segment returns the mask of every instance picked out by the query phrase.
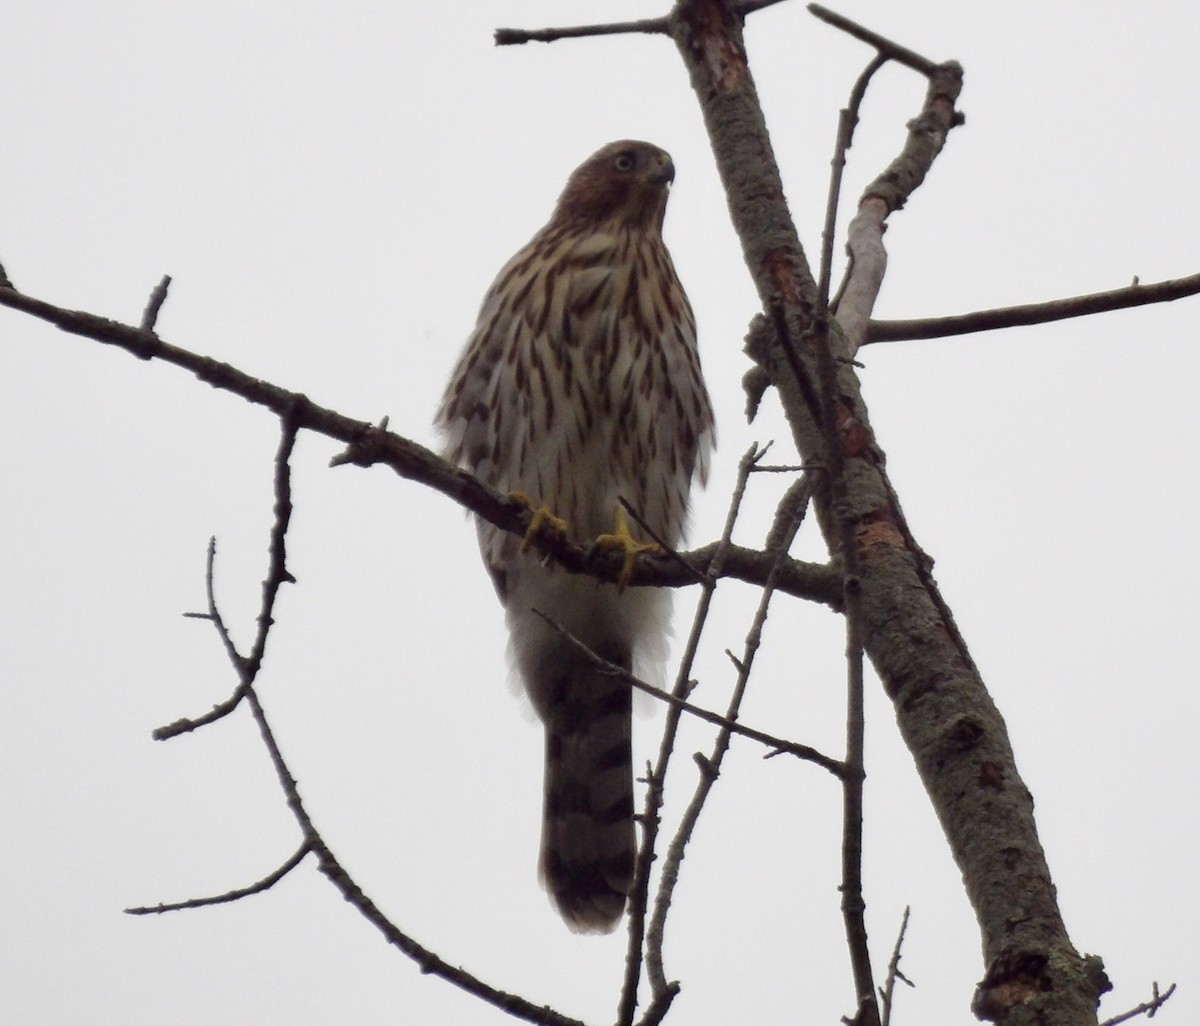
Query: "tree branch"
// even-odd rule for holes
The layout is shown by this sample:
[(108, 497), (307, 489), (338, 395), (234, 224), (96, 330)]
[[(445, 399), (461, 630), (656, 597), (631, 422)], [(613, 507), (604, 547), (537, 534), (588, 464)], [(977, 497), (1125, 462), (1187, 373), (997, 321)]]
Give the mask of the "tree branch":
[(851, 357), (865, 343), (870, 319), (886, 269), (887, 256), (883, 241), (887, 218), (893, 212), (902, 208), (912, 194), (922, 183), (945, 144), (949, 132), (964, 120), (954, 106), (962, 85), (962, 68), (954, 61), (929, 69), (929, 84), (924, 106), (919, 116), (909, 122), (905, 143), (900, 154), (864, 190), (855, 216), (850, 222), (847, 241), (850, 269), (838, 303), (837, 318), (845, 333)]
[(1026, 326), (1176, 300), (1200, 294), (1200, 273), (1180, 278), (1144, 285), (1136, 282), (1128, 287), (1057, 300), (934, 318), (870, 322), (866, 344), (884, 342), (938, 338), (1018, 326)]
[(305, 839), (293, 855), (274, 871), (252, 885), (232, 890), (220, 895), (182, 901), (180, 902), (128, 908), (124, 910), (126, 914), (135, 915), (159, 914), (174, 911), (191, 909), (232, 902), (268, 890), (299, 865), (312, 850), (309, 842)]
[(344, 869), (316, 827), (299, 794), (297, 783), (284, 759), (254, 686), (273, 621), (272, 613), (280, 585), (293, 579), (285, 567), (285, 539), (291, 515), (289, 461), (297, 426), (285, 416), (274, 478), (274, 514), (269, 547), (268, 571), (263, 584), (256, 637), (250, 658), (242, 656), (237, 650), (219, 612), (215, 597), (214, 568), (215, 543), (210, 543), (206, 577), (209, 611), (205, 618), (214, 624), (239, 679), (238, 695), (249, 705), (288, 805), (300, 828), (303, 842), (295, 855), (274, 873), (255, 884), (221, 896), (129, 911), (139, 914), (232, 901), (266, 889), (292, 869), (309, 851), (317, 856), (319, 869), (348, 902), (385, 936), (386, 940), (419, 965), (421, 972), (433, 974), (513, 1016), (544, 1026), (583, 1026), (578, 1021), (491, 986), (425, 948), (389, 920)]
[(152, 291), (145, 309), (139, 329), (144, 332), (152, 332), (155, 326), (158, 315), (167, 297), (171, 279), (170, 275), (164, 275), (158, 284)]
[(665, 34), (667, 30), (667, 17), (660, 17), (627, 22), (529, 30), (513, 28), (499, 28), (494, 31), (494, 41), (496, 46), (518, 45), (530, 42), (553, 42), (561, 39), (624, 34)]
[[(650, 872), (654, 859), (660, 821), (659, 813), (664, 799), (666, 773), (673, 751), (681, 710), (678, 705), (669, 705), (660, 740), (657, 766), (647, 766), (645, 803), (642, 818), (642, 841), (637, 853), (634, 878), (629, 895), (629, 934), (624, 977), (617, 1012), (617, 1026), (631, 1026), (635, 1013), (643, 959)], [(683, 701), (692, 692), (691, 671), (716, 588), (719, 574), (723, 567), (751, 471), (760, 463), (770, 445), (760, 448), (754, 443), (739, 461), (739, 474), (731, 496), (723, 529), (701, 581), (701, 593), (680, 661), (671, 697)], [(653, 1011), (661, 1017), (665, 1015), (679, 989), (676, 983), (654, 993), (645, 1018)]]
[[(519, 45), (529, 42), (542, 42), (549, 43), (563, 39), (626, 34), (648, 34), (669, 35), (669, 16), (624, 22), (529, 30), (513, 28), (499, 28), (494, 31), (494, 41), (496, 46)], [(741, 17), (779, 3), (784, 0), (741, 0), (732, 4)]]
[[(275, 412), (296, 430), (305, 429), (348, 444), (347, 450), (333, 459), (334, 464), (385, 465), (401, 476), (436, 490), (483, 519), (515, 535), (524, 537), (533, 516), (527, 505), (495, 491), (468, 472), (448, 463), (426, 448), (402, 436), (318, 405), (303, 395), (251, 376), (231, 365), (170, 344), (154, 333), (81, 311), (68, 310), (0, 286), (0, 305), (24, 312), (59, 327), (63, 331), (125, 350), (141, 359), (157, 359), (192, 372), (199, 380)], [(717, 547), (715, 542), (687, 554), (639, 554), (629, 584), (674, 587), (692, 586), (706, 570)], [(575, 544), (548, 529), (535, 538), (536, 546), (570, 572), (587, 574), (603, 581), (616, 581), (622, 568), (622, 555)], [(788, 559), (780, 574), (778, 591), (836, 607), (840, 601), (837, 573), (822, 565)], [(730, 545), (723, 561), (723, 574), (754, 584), (763, 584), (775, 561), (773, 555)]]
[(910, 908), (906, 906), (891, 958), (889, 962), (888, 971), (884, 987), (880, 990), (881, 1006), (881, 1026), (891, 1026), (891, 1019), (894, 1006), (894, 992), (896, 980), (900, 980), (912, 988), (914, 984), (906, 978), (899, 968), (902, 947), (910, 916)]
[[(981, 989), (1002, 1000), (986, 1005), (994, 1020), (1004, 1023), (1031, 1022), (1037, 1016), (1066, 1025), (1094, 1023), (1098, 996), (1105, 984), (1097, 960), (1082, 958), (1070, 943), (1036, 830), (1029, 791), (1019, 776), (1004, 724), (929, 573), (927, 559), (913, 540), (885, 471), (884, 455), (875, 441), (847, 346), (834, 335), (840, 446), (845, 460), (848, 500), (862, 562), (860, 575), (866, 648), (894, 705), (898, 724), (942, 824), (979, 923), (988, 973)], [(672, 15), (672, 32), (698, 98), (748, 268), (758, 290), (768, 330), (780, 311), (790, 330), (768, 332), (761, 364), (778, 390), (804, 464), (823, 462), (824, 430), (793, 364), (799, 361), (809, 382), (816, 380), (808, 340), (818, 312), (818, 293), (789, 213), (748, 64), (739, 20), (721, 0), (681, 0)], [(880, 197), (886, 207), (911, 192), (938, 151), (937, 136), (953, 125), (960, 79), (956, 65), (939, 65), (918, 121), (931, 126), (905, 176)], [(838, 556), (837, 516), (822, 490), (816, 496), (817, 513), (831, 550)], [(1020, 975), (1023, 953), (1038, 953), (1039, 974), (1028, 980)], [(1013, 895), (1020, 895), (1021, 915), (1013, 914)], [(802, 347), (791, 354), (789, 336)]]
[(1168, 989), (1160, 994), (1157, 982), (1153, 982), (1152, 987), (1152, 999), (1148, 1002), (1144, 1002), (1124, 1013), (1104, 1021), (1100, 1026), (1116, 1026), (1131, 1019), (1144, 1014), (1149, 1018), (1153, 1018), (1157, 1011), (1174, 993), (1177, 985), (1171, 984)]
[[(718, 777), (733, 734), (740, 707), (760, 644), (763, 630), (774, 591), (770, 577), (761, 592), (757, 609), (745, 642), (742, 659), (734, 661), (738, 672), (721, 728), (707, 759), (697, 755), (696, 761), (700, 771), (695, 791), (683, 815), (665, 856), (653, 913), (647, 933), (647, 968), (653, 993), (660, 993), (669, 986), (664, 973), (663, 951), (666, 923), (684, 856), (708, 797)], [(806, 490), (803, 502), (797, 503), (795, 516), (779, 540), (777, 555), (785, 554), (800, 528), (811, 492)], [(845, 767), (838, 766), (838, 776)], [(811, 478), (805, 481), (811, 486)]]
[[(631, 687), (672, 707), (718, 727), (723, 731), (755, 741), (768, 749), (767, 757), (786, 754), (817, 765), (839, 778), (844, 778), (847, 771), (845, 764), (822, 753), (812, 747), (796, 743), (744, 725), (728, 713), (722, 715), (691, 703), (679, 696), (641, 680), (630, 672), (600, 656), (569, 632), (554, 618), (542, 610), (534, 609), (535, 613), (567, 641), (598, 670), (622, 681)], [(756, 648), (761, 635), (762, 624), (765, 620), (765, 611), (760, 608), (760, 619), (756, 619), (752, 632)], [(738, 667), (746, 667), (750, 664), (744, 659), (738, 661)]]
[(898, 62), (926, 76), (932, 76), (938, 67), (936, 63), (839, 14), (815, 3), (810, 3), (807, 8), (814, 16), (875, 48), (881, 56)]

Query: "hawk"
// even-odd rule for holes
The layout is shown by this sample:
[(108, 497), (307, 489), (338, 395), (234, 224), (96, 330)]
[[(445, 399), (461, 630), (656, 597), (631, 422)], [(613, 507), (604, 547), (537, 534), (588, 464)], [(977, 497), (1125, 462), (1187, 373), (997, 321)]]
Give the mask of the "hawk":
[(527, 540), (547, 516), (579, 544), (595, 540), (627, 552), (622, 582), (607, 584), (545, 564), (522, 540), (483, 521), (476, 522), (482, 556), (506, 611), (512, 659), (546, 731), (546, 757), (540, 877), (556, 906), (572, 930), (607, 933), (619, 922), (632, 881), (636, 849), (631, 758), (631, 691), (627, 684), (599, 671), (534, 611), (544, 612), (595, 653), (626, 670), (653, 668), (665, 655), (671, 595), (661, 588), (624, 588), (636, 552), (654, 545), (633, 538), (619, 501), (624, 498), (662, 542), (674, 547), (683, 537), (692, 478), (705, 482), (714, 418), (701, 374), (693, 314), (660, 233), (675, 166), (667, 152), (646, 142), (619, 140), (600, 149), (571, 175), (548, 224), (504, 266), (483, 300), (477, 324), (452, 375), (435, 422), (446, 440), (445, 455), (500, 491), (518, 495), (539, 512)]

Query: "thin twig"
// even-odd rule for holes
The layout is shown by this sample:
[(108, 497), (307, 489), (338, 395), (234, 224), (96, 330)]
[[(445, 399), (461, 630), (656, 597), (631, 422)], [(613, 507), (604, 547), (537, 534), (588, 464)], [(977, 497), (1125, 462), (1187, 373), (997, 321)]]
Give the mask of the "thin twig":
[(297, 426), (292, 417), (285, 415), (281, 423), (281, 435), (274, 462), (274, 516), (268, 549), (269, 555), (268, 573), (262, 584), (262, 597), (256, 634), (249, 658), (240, 655), (219, 612), (214, 591), (215, 537), (210, 538), (205, 576), (208, 608), (205, 614), (188, 613), (184, 616), (209, 620), (216, 627), (231, 662), (238, 671), (239, 684), (229, 698), (213, 706), (209, 712), (194, 718), (182, 718), (152, 731), (153, 740), (167, 740), (210, 724), (232, 713), (246, 697), (247, 691), (260, 669), (270, 628), (273, 622), (273, 611), (278, 591), (283, 583), (294, 583), (294, 578), (287, 570), (285, 540), (292, 510), (290, 498), (290, 460), (297, 434)]
[[(667, 771), (672, 754), (682, 709), (672, 701), (666, 714), (656, 763), (648, 772), (645, 804), (642, 819), (642, 842), (638, 852), (629, 901), (629, 931), (624, 978), (618, 1005), (617, 1026), (631, 1026), (636, 1009), (638, 984), (641, 976), (651, 866), (654, 860)], [(671, 693), (672, 699), (683, 703), (691, 690), (691, 673), (700, 640), (710, 609), (718, 577), (722, 571), (751, 470), (769, 449), (753, 444), (742, 457), (721, 537), (712, 550), (701, 587), (701, 596), (697, 605)], [(679, 987), (662, 980), (652, 982), (652, 1006), (664, 1016)]]
[(825, 303), (828, 297), (821, 293), (810, 344), (817, 363), (821, 407), (820, 416), (827, 462), (826, 477), (835, 538), (843, 568), (843, 594), (846, 636), (847, 725), (846, 732), (845, 775), (842, 779), (843, 807), (841, 905), (855, 988), (856, 1009), (853, 1021), (856, 1026), (878, 1026), (879, 1014), (866, 932), (862, 877), (862, 836), (864, 757), (864, 712), (863, 619), (860, 580), (860, 556), (856, 522), (849, 501), (841, 423), (843, 416), (838, 399), (837, 371), (833, 356), (830, 321)]
[(623, 496), (618, 496), (619, 504), (654, 543), (658, 545), (664, 555), (673, 560), (688, 573), (692, 575), (699, 584), (707, 581), (707, 576), (687, 561), (676, 549), (669, 545), (665, 541), (647, 522), (633, 505)]
[(859, 111), (871, 78), (888, 61), (888, 56), (882, 52), (878, 52), (855, 81), (848, 104), (839, 112), (838, 127), (834, 155), (831, 161), (831, 170), (823, 232), (818, 284), (819, 301), (828, 309), (830, 308), (830, 288), (837, 213), (840, 204), (841, 188), (847, 153), (852, 144), (859, 117)]
[[(499, 28), (494, 31), (494, 42), (496, 46), (519, 45), (530, 42), (550, 43), (563, 39), (626, 34), (643, 34), (666, 35), (670, 33), (670, 16), (622, 22), (529, 30), (514, 28)], [(784, 0), (743, 0), (730, 6), (741, 17), (777, 4)]]
[(839, 14), (815, 3), (810, 3), (807, 8), (816, 17), (873, 47), (882, 55), (907, 66), (927, 76), (931, 76), (938, 67), (936, 63)]
[(296, 441), (298, 426), (290, 410), (282, 419), (280, 440), (275, 457), (273, 521), (268, 548), (269, 557), (268, 572), (262, 583), (262, 595), (256, 637), (247, 662), (246, 671), (251, 680), (256, 678), (261, 665), (270, 628), (273, 623), (273, 612), (279, 589), (284, 583), (295, 583), (295, 579), (286, 568), (286, 537), (292, 511), (290, 480), (290, 460)]
[(140, 328), (143, 332), (152, 332), (155, 326), (158, 315), (166, 299), (171, 281), (170, 275), (164, 275), (160, 281), (151, 292), (147, 305), (144, 310)]
[(902, 947), (906, 932), (910, 914), (910, 908), (906, 906), (897, 938), (889, 964), (885, 985), (881, 990), (881, 1026), (890, 1026), (891, 1014), (893, 1008), (894, 990), (896, 981), (900, 980), (911, 988), (915, 986), (899, 969), (899, 965)]
[(1018, 326), (1026, 326), (1176, 300), (1200, 294), (1200, 272), (1186, 277), (1149, 284), (1137, 284), (1113, 290), (1039, 303), (978, 311), (961, 315), (907, 320), (870, 321), (866, 344), (898, 341), (940, 338)]
[[(289, 458), (297, 429), (292, 418), (285, 418), (274, 478), (274, 511), (267, 576), (263, 584), (256, 639), (250, 659), (239, 655), (221, 615), (215, 599), (214, 566), (215, 542), (210, 544), (206, 582), (209, 604), (207, 618), (214, 624), (239, 678), (239, 691), (249, 707), (270, 758), (288, 806), (299, 825), (303, 840), (300, 852), (316, 854), (320, 870), (346, 900), (383, 934), (389, 942), (418, 964), (423, 973), (431, 973), (511, 1015), (544, 1026), (583, 1026), (576, 1020), (570, 1019), (545, 1006), (494, 988), (423, 947), (393, 924), (375, 905), (341, 865), (314, 824), (299, 793), (297, 783), (283, 757), (254, 685), (273, 621), (272, 612), (280, 584), (292, 579), (285, 566), (285, 537), (291, 513)], [(232, 900), (261, 888), (255, 885), (219, 899)], [(214, 903), (210, 898), (184, 904), (184, 908)]]
[(268, 890), (299, 865), (313, 849), (306, 839), (293, 855), (274, 871), (252, 885), (232, 890), (220, 895), (188, 900), (175, 903), (162, 903), (152, 906), (133, 907), (125, 909), (125, 913), (132, 915), (148, 915), (202, 907), (231, 902)]
[(1176, 984), (1171, 984), (1168, 989), (1160, 994), (1156, 980), (1152, 985), (1152, 1000), (1141, 1004), (1127, 1012), (1104, 1021), (1100, 1026), (1115, 1026), (1143, 1014), (1152, 1019), (1159, 1008), (1172, 996), (1176, 989)]
[(383, 934), (387, 941), (416, 962), (422, 973), (433, 974), (515, 1017), (546, 1026), (582, 1026), (578, 1022), (554, 1011), (488, 985), (463, 969), (444, 960), (420, 944), (393, 924), (361, 889), (336, 858), (315, 826), (304, 805), (291, 772), (282, 755), (255, 690), (252, 685), (248, 690), (247, 700), (271, 760), (288, 805), (299, 824), (306, 843), (318, 857), (320, 870), (346, 900)]
[[(775, 591), (770, 575), (760, 594), (758, 607), (746, 639), (742, 658), (736, 661), (738, 673), (724, 719), (728, 722), (722, 726), (708, 756), (699, 761), (701, 771), (695, 790), (665, 855), (652, 917), (647, 932), (647, 968), (653, 992), (667, 986), (663, 968), (662, 955), (666, 922), (684, 856), (708, 797), (718, 777), (734, 731), (731, 725), (736, 722), (761, 639), (769, 607)], [(805, 504), (782, 539), (777, 553), (781, 555), (787, 551), (802, 523)]]
[[(759, 743), (768, 749), (766, 757), (786, 754), (817, 765), (839, 778), (844, 776), (845, 768), (842, 763), (808, 746), (796, 743), (744, 725), (735, 720), (691, 703), (681, 697), (642, 680), (620, 666), (603, 658), (568, 631), (553, 617), (538, 608), (531, 610), (560, 635), (597, 670), (620, 680), (637, 690), (701, 720), (729, 732)], [(735, 662), (739, 669), (744, 665), (740, 659)]]
[(628, 22), (530, 30), (511, 28), (497, 28), (494, 33), (494, 41), (496, 46), (518, 45), (530, 42), (553, 42), (561, 39), (624, 34), (666, 34), (669, 29), (668, 19), (663, 17)]

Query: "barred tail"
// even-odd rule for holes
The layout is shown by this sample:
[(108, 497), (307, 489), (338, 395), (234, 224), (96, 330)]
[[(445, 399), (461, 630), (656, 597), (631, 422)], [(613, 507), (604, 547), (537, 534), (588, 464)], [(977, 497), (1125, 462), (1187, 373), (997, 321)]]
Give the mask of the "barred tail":
[(555, 698), (544, 707), (546, 726), (546, 759), (544, 812), (540, 873), (551, 898), (570, 927), (577, 932), (609, 932), (616, 926), (623, 912), (634, 873), (635, 843), (631, 749), (631, 691), (627, 684), (577, 663), (561, 670), (554, 684)]

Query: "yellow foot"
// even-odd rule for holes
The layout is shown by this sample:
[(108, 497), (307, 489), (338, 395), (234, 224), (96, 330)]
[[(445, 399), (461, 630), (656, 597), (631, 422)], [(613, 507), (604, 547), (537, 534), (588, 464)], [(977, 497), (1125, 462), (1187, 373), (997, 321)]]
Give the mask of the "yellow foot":
[(624, 507), (618, 507), (615, 512), (615, 525), (613, 534), (598, 535), (593, 544), (596, 549), (605, 550), (621, 550), (624, 554), (623, 564), (617, 580), (618, 593), (622, 592), (629, 583), (637, 555), (642, 552), (661, 552), (662, 548), (658, 544), (637, 542), (632, 536), (627, 525)]
[(566, 522), (552, 514), (548, 507), (542, 506), (535, 508), (531, 500), (524, 493), (514, 491), (508, 494), (510, 499), (521, 504), (532, 512), (532, 518), (524, 536), (520, 549), (521, 554), (528, 552), (543, 529), (548, 529), (554, 533), (565, 536), (568, 526)]

